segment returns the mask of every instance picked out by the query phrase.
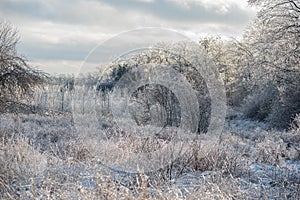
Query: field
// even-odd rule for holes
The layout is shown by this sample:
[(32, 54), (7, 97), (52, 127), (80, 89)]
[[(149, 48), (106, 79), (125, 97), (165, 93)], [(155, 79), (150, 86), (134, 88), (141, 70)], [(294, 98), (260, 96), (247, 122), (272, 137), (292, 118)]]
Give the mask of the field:
[(22, 2), (1, 0), (0, 7), (0, 199), (169, 199), (229, 199), (233, 200), (254, 199), (300, 199), (300, 23), (300, 0), (230, 0), (206, 1), (202, 0), (176, 1), (133, 0), (129, 2), (117, 1), (89, 1), (77, 0), (73, 2), (56, 1)]
[[(85, 112), (80, 114), (80, 123), (75, 122), (67, 100), (71, 94), (65, 96), (65, 107), (63, 112), (59, 98), (55, 102), (51, 101), (51, 96), (57, 88), (53, 86), (46, 99), (49, 105), (56, 109), (41, 110), (35, 114), (2, 114), (0, 122), (0, 162), (1, 168), (0, 187), (2, 199), (300, 199), (300, 130), (295, 127), (283, 132), (273, 129), (267, 123), (249, 120), (245, 119), (238, 108), (228, 108), (225, 124), (221, 135), (200, 134), (196, 140), (179, 141), (171, 139), (177, 130), (165, 129), (159, 131), (159, 136), (155, 127), (149, 127), (149, 137), (138, 137), (139, 127), (130, 127), (125, 131), (121, 131), (118, 127), (112, 126), (101, 129), (97, 121), (93, 122), (88, 101), (81, 105), (86, 105)], [(154, 169), (138, 173), (134, 169), (130, 170), (131, 163), (126, 163), (135, 153), (156, 152), (163, 155), (165, 146), (172, 146), (167, 152), (173, 156), (166, 162), (157, 164), (159, 157), (152, 157), (146, 168), (142, 168), (146, 160), (138, 160), (142, 169)], [(35, 101), (36, 105), (45, 104), (41, 97), (43, 93), (38, 93)], [(79, 97), (76, 102), (83, 102)]]

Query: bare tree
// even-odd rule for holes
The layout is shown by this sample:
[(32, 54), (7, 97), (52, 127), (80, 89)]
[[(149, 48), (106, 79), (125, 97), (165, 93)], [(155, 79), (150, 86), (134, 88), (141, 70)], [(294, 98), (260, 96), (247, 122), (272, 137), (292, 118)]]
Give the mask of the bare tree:
[[(121, 77), (124, 84), (125, 88), (133, 82), (138, 82), (142, 76), (138, 69), (138, 66), (154, 65), (155, 66), (166, 66), (170, 67), (175, 71), (183, 75), (195, 91), (199, 107), (199, 113), (191, 112), (191, 120), (195, 126), (196, 123), (199, 130), (194, 130), (192, 131), (207, 132), (210, 120), (211, 104), (211, 100), (206, 82), (204, 78), (197, 69), (197, 65), (204, 65), (202, 60), (198, 60), (191, 56), (196, 53), (201, 55), (201, 52), (197, 52), (199, 50), (185, 41), (173, 44), (165, 43), (156, 44), (153, 49), (131, 54), (126, 57), (122, 57), (109, 65), (107, 69), (107, 79), (101, 80), (98, 84), (97, 90), (102, 92), (113, 89)], [(130, 102), (133, 106), (134, 109), (130, 111), (132, 116), (138, 125), (145, 125), (152, 124), (154, 119), (163, 119), (166, 120), (159, 125), (170, 126), (176, 127), (180, 125), (180, 121), (182, 114), (180, 110), (181, 105), (173, 92), (162, 85), (158, 84), (147, 84), (132, 92), (130, 98)], [(117, 84), (117, 87), (124, 87), (120, 84)], [(179, 84), (179, 80), (175, 80), (173, 81)], [(192, 58), (188, 59), (190, 55)], [(126, 74), (125, 77), (121, 75)]]
[(252, 56), (248, 61), (252, 84), (251, 88), (255, 94), (253, 98), (256, 101), (262, 99), (263, 104), (257, 102), (260, 106), (250, 101), (249, 105), (255, 106), (255, 113), (263, 109), (264, 113), (264, 120), (268, 120), (276, 126), (286, 128), (300, 110), (300, 81), (299, 83), (300, 73), (299, 57), (300, 49), (300, 26), (299, 22), (300, 16), (300, 4), (299, 0), (252, 0), (248, 2), (253, 5), (258, 6), (259, 10), (255, 21), (245, 34), (244, 41), (246, 46), (250, 49)]
[(32, 68), (28, 64), (24, 57), (18, 55), (16, 47), (19, 41), (19, 36), (17, 30), (13, 26), (6, 22), (0, 22), (0, 98), (3, 107), (4, 102), (10, 101), (17, 102), (24, 98), (32, 97), (30, 96), (34, 93), (34, 88), (42, 84), (47, 76), (46, 74)]
[(226, 89), (227, 101), (229, 105), (239, 106), (243, 101), (245, 97), (249, 94), (249, 88), (248, 88), (251, 76), (249, 72), (249, 60), (252, 60), (253, 56), (250, 47), (246, 45), (248, 44), (233, 38), (227, 41), (223, 40), (219, 37), (209, 36), (211, 37), (206, 37), (200, 38), (199, 43), (205, 50), (210, 59), (215, 63), (222, 78)]
[[(255, 56), (252, 65), (254, 69), (262, 74), (270, 74), (274, 80), (282, 82), (285, 84), (288, 82), (292, 83), (290, 79), (294, 73), (299, 73), (300, 68), (299, 63), (300, 41), (299, 43), (300, 31), (300, 26), (299, 22), (300, 18), (300, 2), (297, 0), (251, 0), (250, 3), (257, 5), (260, 9), (257, 15), (257, 18), (252, 27), (246, 35), (246, 40), (252, 48), (252, 52)], [(263, 80), (262, 76), (257, 79)]]

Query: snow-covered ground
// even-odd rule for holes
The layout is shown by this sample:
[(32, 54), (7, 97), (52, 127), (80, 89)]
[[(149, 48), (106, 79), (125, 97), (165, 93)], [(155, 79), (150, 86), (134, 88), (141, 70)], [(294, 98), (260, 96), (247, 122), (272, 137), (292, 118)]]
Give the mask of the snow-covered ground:
[[(105, 129), (106, 134), (110, 131), (119, 138), (112, 138), (113, 142), (109, 139), (105, 142), (99, 142), (102, 138), (99, 133), (93, 132), (96, 128), (88, 127), (79, 131), (73, 125), (72, 116), (59, 114), (54, 116), (26, 115), (16, 115), (8, 114), (0, 116), (0, 131), (1, 135), (0, 152), (1, 177), (0, 182), (1, 198), (7, 199), (11, 198), (28, 199), (60, 198), (64, 199), (135, 198), (140, 197), (159, 199), (263, 199), (299, 199), (300, 191), (300, 134), (298, 129), (284, 132), (273, 130), (265, 123), (243, 119), (241, 113), (233, 110), (229, 110), (222, 136), (203, 135), (199, 141), (187, 143), (189, 146), (170, 163), (163, 168), (143, 174), (129, 173), (116, 167), (103, 164), (98, 146), (108, 144), (125, 154), (133, 149), (140, 148), (135, 139), (122, 134), (112, 128)], [(154, 150), (165, 142), (160, 139), (146, 145)]]

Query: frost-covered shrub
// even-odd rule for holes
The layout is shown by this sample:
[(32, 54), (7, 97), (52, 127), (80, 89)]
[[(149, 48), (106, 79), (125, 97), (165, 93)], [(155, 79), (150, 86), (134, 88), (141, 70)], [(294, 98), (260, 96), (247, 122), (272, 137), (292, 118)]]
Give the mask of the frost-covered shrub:
[(300, 113), (300, 92), (299, 88), (295, 87), (290, 87), (286, 86), (286, 88), (282, 89), (277, 89), (278, 87), (271, 83), (264, 88), (260, 89), (255, 90), (252, 94), (247, 97), (244, 104), (242, 109), (245, 117), (250, 118), (257, 120), (269, 122), (273, 127), (279, 128), (283, 128), (285, 129), (289, 127), (294, 118), (295, 118), (296, 114)]
[[(20, 109), (32, 112), (31, 107), (21, 104), (23, 100), (32, 98), (35, 89), (42, 86), (47, 78), (46, 74), (32, 68), (27, 62), (24, 57), (19, 55), (17, 51), (17, 45), (19, 41), (19, 35), (17, 31), (11, 24), (4, 22), (0, 19), (0, 86), (0, 112), (12, 112), (17, 113)], [(15, 106), (11, 106), (12, 103)]]
[(298, 113), (295, 117), (291, 125), (291, 128), (297, 131), (300, 131), (300, 113)]
[(276, 100), (278, 95), (278, 91), (277, 90), (273, 85), (270, 85), (265, 88), (258, 90), (254, 91), (254, 93), (246, 98), (245, 102), (242, 109), (245, 116), (245, 117), (254, 119), (262, 121), (266, 120), (270, 113), (272, 109), (272, 106)]
[(300, 83), (297, 87), (297, 85), (293, 87), (289, 86), (285, 89), (284, 90), (280, 96), (280, 99), (273, 104), (272, 107), (271, 113), (268, 120), (270, 121), (273, 126), (280, 128), (289, 128), (290, 125), (294, 118), (295, 118), (296, 114), (300, 113)]
[(31, 187), (29, 185), (33, 177), (41, 176), (46, 167), (47, 163), (47, 157), (45, 154), (41, 154), (38, 150), (29, 145), (29, 139), (20, 139), (15, 142), (11, 140), (7, 141), (5, 145), (2, 141), (0, 144), (0, 150), (1, 148), (0, 157), (0, 174), (1, 172), (0, 181), (0, 192), (1, 190), (0, 199), (20, 199), (20, 191), (24, 184), (27, 188)]

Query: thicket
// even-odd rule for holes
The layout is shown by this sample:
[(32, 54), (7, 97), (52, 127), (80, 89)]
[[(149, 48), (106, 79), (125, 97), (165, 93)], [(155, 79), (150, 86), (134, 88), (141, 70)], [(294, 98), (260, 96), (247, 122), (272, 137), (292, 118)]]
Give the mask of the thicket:
[(221, 74), (222, 74), (226, 89), (228, 102), (232, 106), (236, 106), (241, 107), (246, 117), (269, 122), (275, 127), (280, 128), (289, 128), (290, 124), (300, 110), (300, 48), (300, 26), (299, 22), (300, 14), (300, 3), (296, 0), (253, 0), (248, 2), (259, 9), (255, 21), (247, 28), (241, 41), (234, 40), (224, 41), (219, 38), (202, 38), (199, 43), (207, 50), (208, 54), (214, 61), (217, 65)]

